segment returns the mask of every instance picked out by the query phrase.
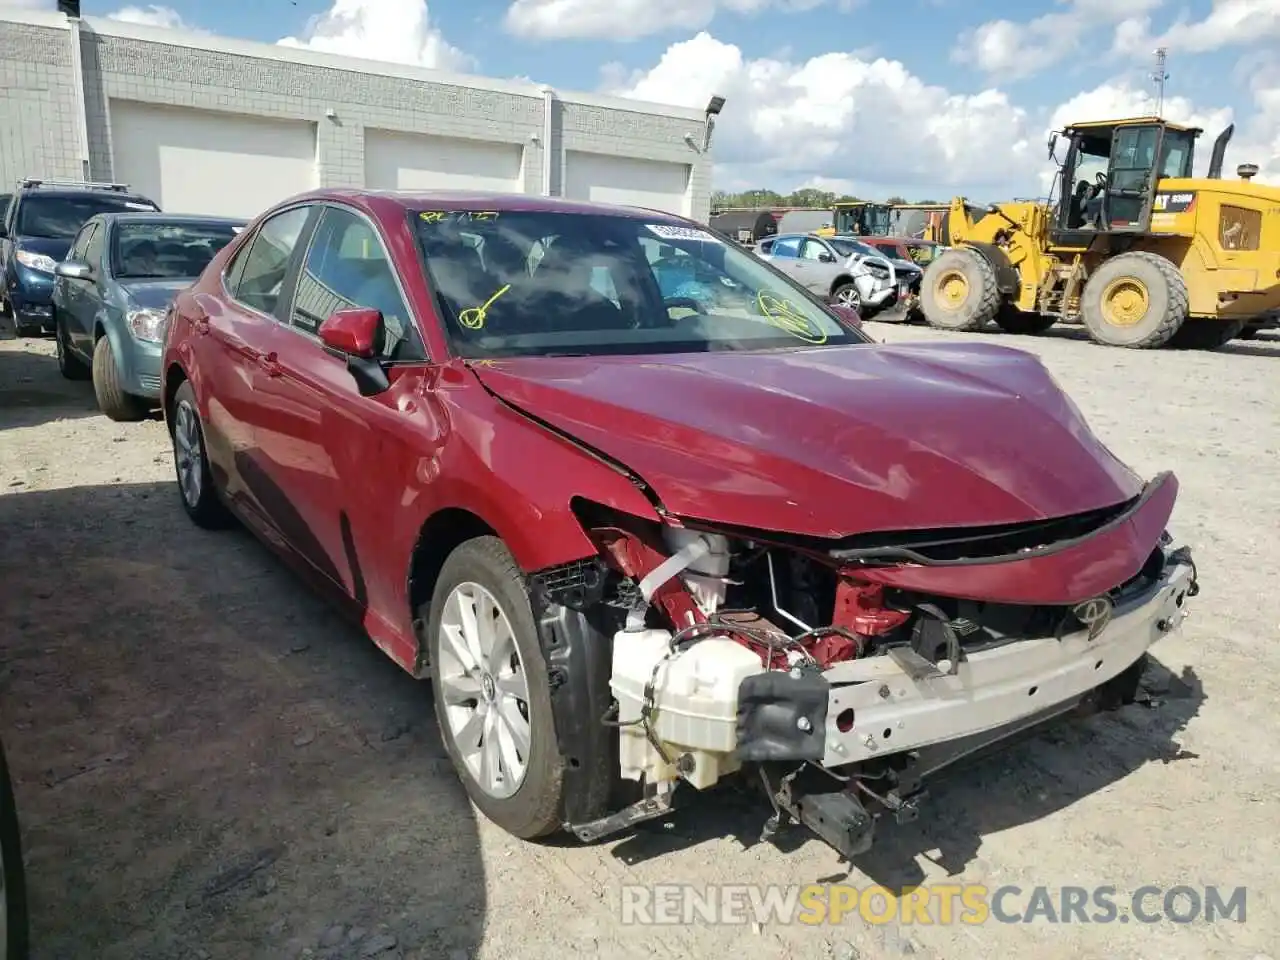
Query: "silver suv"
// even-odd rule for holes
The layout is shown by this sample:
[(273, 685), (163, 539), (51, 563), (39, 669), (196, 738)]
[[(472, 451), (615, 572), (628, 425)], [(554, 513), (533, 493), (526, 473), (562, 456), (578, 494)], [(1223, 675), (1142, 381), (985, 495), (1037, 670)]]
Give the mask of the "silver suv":
[(812, 234), (778, 234), (760, 242), (754, 252), (820, 297), (857, 309), (865, 319), (894, 307), (906, 298), (909, 281), (889, 258), (859, 251), (843, 254), (829, 239)]

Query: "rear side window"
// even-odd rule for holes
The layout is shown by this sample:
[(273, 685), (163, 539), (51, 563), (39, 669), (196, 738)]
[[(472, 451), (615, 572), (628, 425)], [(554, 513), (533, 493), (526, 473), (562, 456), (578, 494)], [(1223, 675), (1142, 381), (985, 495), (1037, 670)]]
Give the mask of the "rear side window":
[(238, 254), (228, 278), (228, 286), (235, 300), (270, 316), (275, 312), (293, 251), (310, 214), (310, 206), (301, 206), (284, 211), (266, 220), (253, 238)]
[(799, 257), (800, 237), (788, 237), (775, 240), (770, 250), (770, 254), (775, 257), (792, 258)]

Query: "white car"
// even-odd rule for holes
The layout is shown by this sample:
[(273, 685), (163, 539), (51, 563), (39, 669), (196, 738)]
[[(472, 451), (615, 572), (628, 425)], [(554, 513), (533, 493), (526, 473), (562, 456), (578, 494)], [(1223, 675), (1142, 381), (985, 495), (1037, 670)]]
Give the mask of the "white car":
[(754, 250), (756, 255), (784, 272), (812, 292), (824, 299), (857, 309), (864, 319), (895, 306), (905, 295), (904, 284), (891, 260), (886, 257), (870, 256), (857, 252), (843, 256), (827, 239), (811, 234), (780, 234), (760, 242)]

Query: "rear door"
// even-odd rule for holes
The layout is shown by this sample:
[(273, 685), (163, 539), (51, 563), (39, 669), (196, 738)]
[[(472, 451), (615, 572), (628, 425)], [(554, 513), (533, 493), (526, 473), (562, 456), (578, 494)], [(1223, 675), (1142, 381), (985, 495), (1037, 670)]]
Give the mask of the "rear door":
[(776, 237), (771, 243), (768, 253), (768, 259), (774, 266), (794, 279), (800, 281), (804, 273), (804, 265), (800, 260), (800, 246), (802, 238), (794, 235)]
[[(83, 293), (85, 285), (90, 282), (57, 276), (55, 280), (53, 300), (63, 332), (68, 343), (79, 352), (84, 352), (86, 329), (83, 316)], [(84, 224), (74, 239), (67, 255), (67, 261), (87, 262), (86, 256), (89, 243), (98, 226), (96, 220)]]
[(223, 278), (227, 296), (196, 295), (195, 327), (203, 336), (197, 337), (198, 367), (204, 381), (209, 455), (213, 465), (227, 476), (226, 492), (257, 528), (279, 546), (285, 547), (273, 519), (281, 514), (280, 503), (290, 497), (278, 467), (266, 458), (263, 445), (283, 415), (273, 404), (273, 351), (282, 316), (287, 319), (287, 296), (282, 296), (296, 277), (297, 263), (316, 208), (311, 204), (299, 204), (273, 214), (236, 252)]

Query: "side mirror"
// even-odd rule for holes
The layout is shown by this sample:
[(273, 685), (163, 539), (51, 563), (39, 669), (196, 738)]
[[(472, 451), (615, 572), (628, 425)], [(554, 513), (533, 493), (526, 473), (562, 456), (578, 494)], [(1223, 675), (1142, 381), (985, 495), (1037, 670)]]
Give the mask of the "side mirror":
[(820, 262), (827, 263), (833, 263), (837, 262), (836, 257), (828, 252), (821, 252), (818, 258)]
[(69, 260), (58, 263), (55, 269), (56, 276), (62, 277), (73, 280), (89, 280), (93, 278), (93, 270), (89, 264), (78, 261)]
[(862, 329), (862, 319), (857, 309), (841, 304), (830, 304), (829, 309), (838, 316), (841, 320), (858, 329)]
[(377, 358), (383, 349), (385, 341), (385, 325), (380, 311), (368, 308), (351, 308), (337, 311), (321, 324), (318, 332), (321, 341), (327, 351), (344, 360), (362, 396), (372, 396), (387, 390), (390, 384), (385, 371)]
[(1058, 140), (1058, 132), (1051, 133), (1048, 143), (1048, 155), (1049, 159), (1056, 161), (1056, 147)]

